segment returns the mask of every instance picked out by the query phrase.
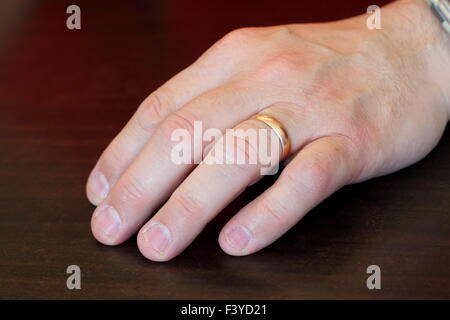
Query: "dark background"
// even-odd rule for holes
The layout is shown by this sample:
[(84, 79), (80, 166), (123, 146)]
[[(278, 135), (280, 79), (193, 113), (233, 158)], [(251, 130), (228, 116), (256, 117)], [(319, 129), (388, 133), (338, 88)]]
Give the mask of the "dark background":
[[(89, 223), (93, 208), (85, 198), (84, 187), (87, 176), (102, 150), (125, 123), (145, 96), (190, 63), (225, 33), (239, 27), (333, 20), (364, 13), (372, 1), (206, 1), (58, 1), (2, 0), (0, 4), (0, 298), (86, 298), (215, 299), (392, 298), (450, 298), (450, 133), (448, 129), (437, 148), (426, 158), (413, 166), (391, 175), (341, 189), (306, 216), (301, 222), (276, 243), (256, 254), (246, 257), (231, 257), (222, 252), (217, 242), (218, 233), (226, 220), (273, 181), (267, 179), (247, 191), (220, 215), (182, 255), (167, 263), (150, 262), (140, 255), (134, 238), (119, 247), (102, 246), (91, 236)], [(71, 4), (80, 5), (82, 15), (82, 30), (69, 31), (66, 27), (66, 7)], [(72, 264), (80, 265), (82, 272), (82, 289), (70, 291), (66, 287), (66, 267)], [(366, 268), (371, 264), (380, 265), (382, 273), (382, 289), (370, 291), (366, 287)]]

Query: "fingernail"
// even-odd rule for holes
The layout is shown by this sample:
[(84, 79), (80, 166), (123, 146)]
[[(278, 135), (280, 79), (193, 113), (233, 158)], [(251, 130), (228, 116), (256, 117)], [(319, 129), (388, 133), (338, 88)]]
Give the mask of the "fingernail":
[(93, 214), (96, 219), (96, 225), (99, 230), (107, 236), (111, 237), (115, 236), (118, 232), (120, 227), (121, 221), (120, 217), (116, 210), (111, 206), (106, 206), (102, 207), (98, 207)]
[(154, 224), (144, 230), (144, 240), (155, 250), (161, 254), (163, 254), (165, 250), (168, 246), (171, 240), (171, 234), (168, 228), (162, 224), (158, 223), (154, 223)]
[(94, 173), (93, 173), (88, 182), (88, 187), (92, 194), (96, 196), (98, 198), (99, 202), (103, 201), (106, 197), (109, 191), (109, 185), (108, 181), (105, 176), (100, 172), (96, 172)]
[(235, 249), (240, 251), (244, 249), (247, 245), (251, 239), (251, 235), (247, 228), (243, 227), (244, 226), (237, 225), (232, 228), (225, 233), (226, 239), (230, 246)]

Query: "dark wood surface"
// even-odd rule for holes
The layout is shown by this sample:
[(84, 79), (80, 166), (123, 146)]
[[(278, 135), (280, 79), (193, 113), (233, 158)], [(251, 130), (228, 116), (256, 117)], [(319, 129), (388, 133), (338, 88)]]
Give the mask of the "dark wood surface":
[[(279, 241), (258, 253), (247, 257), (231, 257), (221, 251), (217, 242), (218, 232), (228, 218), (272, 182), (270, 178), (251, 188), (224, 211), (182, 255), (167, 263), (150, 262), (141, 256), (133, 239), (117, 247), (102, 246), (91, 236), (89, 223), (93, 208), (85, 198), (84, 185), (88, 174), (102, 150), (129, 118), (141, 100), (165, 80), (186, 66), (223, 34), (237, 27), (331, 20), (365, 12), (371, 1), (335, 1), (324, 4), (314, 1), (112, 1), (76, 1), (82, 10), (82, 31), (70, 31), (65, 28), (66, 8), (71, 1), (12, 1), (1, 4), (0, 41), (0, 298), (78, 298), (218, 299), (230, 298), (265, 299), (344, 298), (450, 298), (450, 131), (446, 132), (437, 148), (421, 162), (394, 174), (342, 189), (317, 207)], [(380, 265), (382, 273), (382, 289), (371, 291), (366, 288), (366, 268), (371, 264)], [(66, 267), (73, 264), (80, 265), (82, 272), (82, 290), (66, 289)]]

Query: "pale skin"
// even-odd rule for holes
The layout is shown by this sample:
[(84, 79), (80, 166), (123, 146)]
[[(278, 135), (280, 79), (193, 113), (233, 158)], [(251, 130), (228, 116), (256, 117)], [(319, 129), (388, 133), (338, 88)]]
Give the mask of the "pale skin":
[(259, 178), (260, 171), (257, 165), (177, 165), (170, 160), (171, 134), (177, 127), (192, 131), (193, 120), (202, 120), (204, 128), (265, 128), (266, 124), (249, 118), (257, 113), (269, 114), (282, 123), (290, 138), (292, 145), (288, 163), (275, 183), (231, 218), (219, 234), (219, 244), (227, 254), (239, 256), (251, 254), (271, 244), (293, 226), (310, 210), (342, 186), (363, 181), (396, 171), (418, 161), (428, 154), (438, 142), (450, 117), (450, 35), (445, 33), (425, 3), (419, 0), (400, 0), (382, 8), (382, 30), (369, 30), (366, 25), (367, 15), (329, 23), (299, 24), (259, 28), (246, 28), (233, 31), (220, 40), (190, 66), (175, 76), (144, 100), (128, 123), (103, 152), (87, 182), (87, 197), (97, 207), (91, 221), (92, 233), (98, 241), (107, 245), (118, 245), (136, 233), (139, 250), (147, 258), (154, 261), (167, 261), (181, 253), (213, 218), (250, 184)]

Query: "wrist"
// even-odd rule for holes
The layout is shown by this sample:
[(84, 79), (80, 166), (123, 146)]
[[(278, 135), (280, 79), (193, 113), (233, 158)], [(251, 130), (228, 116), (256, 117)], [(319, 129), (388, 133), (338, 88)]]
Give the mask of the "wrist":
[(440, 108), (444, 108), (447, 115), (447, 119), (450, 119), (450, 35), (445, 31), (425, 0), (399, 0), (394, 2), (382, 9), (382, 23), (383, 29), (386, 23), (386, 33), (404, 49), (421, 56), (424, 62), (425, 77), (422, 84), (426, 86), (433, 98), (433, 102)]

